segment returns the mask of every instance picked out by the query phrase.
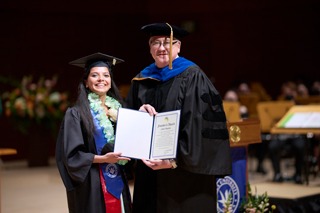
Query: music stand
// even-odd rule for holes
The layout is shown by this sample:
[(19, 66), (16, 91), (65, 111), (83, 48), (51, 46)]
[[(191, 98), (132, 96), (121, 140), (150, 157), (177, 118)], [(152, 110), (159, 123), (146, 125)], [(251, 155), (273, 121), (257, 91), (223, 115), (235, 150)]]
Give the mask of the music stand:
[(296, 104), (292, 101), (268, 101), (264, 102), (259, 102), (257, 105), (257, 110), (261, 125), (261, 132), (264, 133), (270, 133), (270, 132), (272, 128), (285, 114), (291, 107), (295, 105)]
[(316, 104), (320, 104), (320, 96), (318, 95), (314, 95), (307, 97), (303, 97), (297, 96), (295, 99), (296, 104), (299, 105), (303, 105), (312, 104), (310, 105)]
[(232, 122), (236, 122), (241, 120), (240, 109), (240, 104), (239, 102), (231, 101), (223, 101), (223, 105), (227, 120), (227, 121)]
[[(289, 111), (281, 118), (271, 130), (271, 133), (276, 134), (302, 134), (307, 135), (311, 133), (314, 134), (320, 134), (320, 105), (296, 105), (291, 107)], [(306, 172), (306, 180), (307, 186), (309, 183), (309, 164), (307, 159)], [(306, 149), (308, 157), (309, 141), (307, 136), (307, 142)]]
[(272, 126), (271, 132), (277, 134), (306, 134), (311, 133), (316, 134), (320, 134), (320, 105), (296, 105), (291, 107), (289, 111), (279, 120), (273, 128)]
[(251, 93), (249, 94), (245, 94), (239, 95), (239, 100), (241, 104), (246, 106), (248, 110), (249, 116), (251, 118), (256, 118), (257, 116), (257, 104), (259, 103), (260, 99), (259, 95), (255, 93)]

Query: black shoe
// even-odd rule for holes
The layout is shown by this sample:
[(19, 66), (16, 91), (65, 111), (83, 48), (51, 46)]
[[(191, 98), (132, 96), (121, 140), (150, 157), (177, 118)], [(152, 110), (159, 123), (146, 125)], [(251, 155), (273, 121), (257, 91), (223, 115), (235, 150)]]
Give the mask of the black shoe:
[(295, 183), (298, 184), (303, 184), (303, 183), (301, 175), (295, 175), (293, 178)]
[(263, 175), (267, 174), (267, 173), (262, 166), (258, 166), (256, 172), (259, 173), (263, 174)]
[(278, 182), (279, 183), (283, 182), (283, 178), (281, 174), (279, 173), (275, 174), (275, 175), (273, 179), (273, 182)]

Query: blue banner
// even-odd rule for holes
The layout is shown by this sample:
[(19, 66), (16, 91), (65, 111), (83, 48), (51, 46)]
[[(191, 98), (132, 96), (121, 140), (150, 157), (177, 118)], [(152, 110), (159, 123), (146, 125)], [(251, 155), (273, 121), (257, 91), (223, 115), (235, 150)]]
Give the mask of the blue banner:
[(217, 213), (223, 213), (227, 202), (230, 202), (230, 206), (231, 210), (230, 212), (234, 213), (238, 213), (242, 200), (245, 199), (246, 194), (247, 174), (247, 158), (246, 147), (237, 147), (231, 149), (232, 161), (232, 175), (217, 179)]

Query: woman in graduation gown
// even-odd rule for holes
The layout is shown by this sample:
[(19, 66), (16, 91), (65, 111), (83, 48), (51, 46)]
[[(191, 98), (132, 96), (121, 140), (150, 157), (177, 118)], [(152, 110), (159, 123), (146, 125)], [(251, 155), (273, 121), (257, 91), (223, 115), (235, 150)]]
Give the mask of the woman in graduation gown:
[[(211, 82), (200, 68), (193, 62), (178, 56), (181, 45), (181, 38), (188, 33), (178, 27), (163, 23), (155, 23), (142, 27), (142, 31), (149, 35), (150, 52), (155, 62), (144, 69), (133, 78), (126, 102), (130, 108), (149, 111), (154, 108), (158, 112), (164, 112), (174, 110), (181, 110), (181, 114), (177, 153), (177, 158), (168, 160), (146, 160), (138, 161), (135, 170), (135, 180), (133, 200), (133, 213), (200, 213), (212, 213), (217, 211), (216, 204), (216, 177), (231, 174), (231, 163), (229, 137), (221, 97)], [(143, 103), (144, 107), (140, 108)]]
[(130, 158), (121, 157), (121, 153), (114, 153), (113, 148), (117, 109), (122, 106), (122, 100), (115, 83), (112, 78), (111, 70), (116, 63), (124, 62), (123, 60), (100, 53), (96, 53), (70, 62), (70, 64), (84, 68), (84, 73), (83, 78), (79, 84), (79, 92), (77, 100), (74, 106), (68, 109), (62, 122), (57, 140), (56, 149), (56, 161), (61, 177), (66, 188), (69, 213), (126, 213), (131, 212), (131, 198), (127, 180), (123, 169)]

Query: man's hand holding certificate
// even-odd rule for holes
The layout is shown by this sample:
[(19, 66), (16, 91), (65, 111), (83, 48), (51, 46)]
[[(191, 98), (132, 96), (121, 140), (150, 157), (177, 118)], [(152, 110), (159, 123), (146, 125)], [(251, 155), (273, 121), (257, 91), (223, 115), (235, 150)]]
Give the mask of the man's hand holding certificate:
[(168, 159), (176, 157), (177, 141), (178, 140), (180, 116), (180, 110), (159, 113), (154, 116), (151, 116), (145, 112), (124, 108), (120, 108), (118, 114), (116, 134), (114, 152), (121, 152), (123, 156), (139, 159)]

